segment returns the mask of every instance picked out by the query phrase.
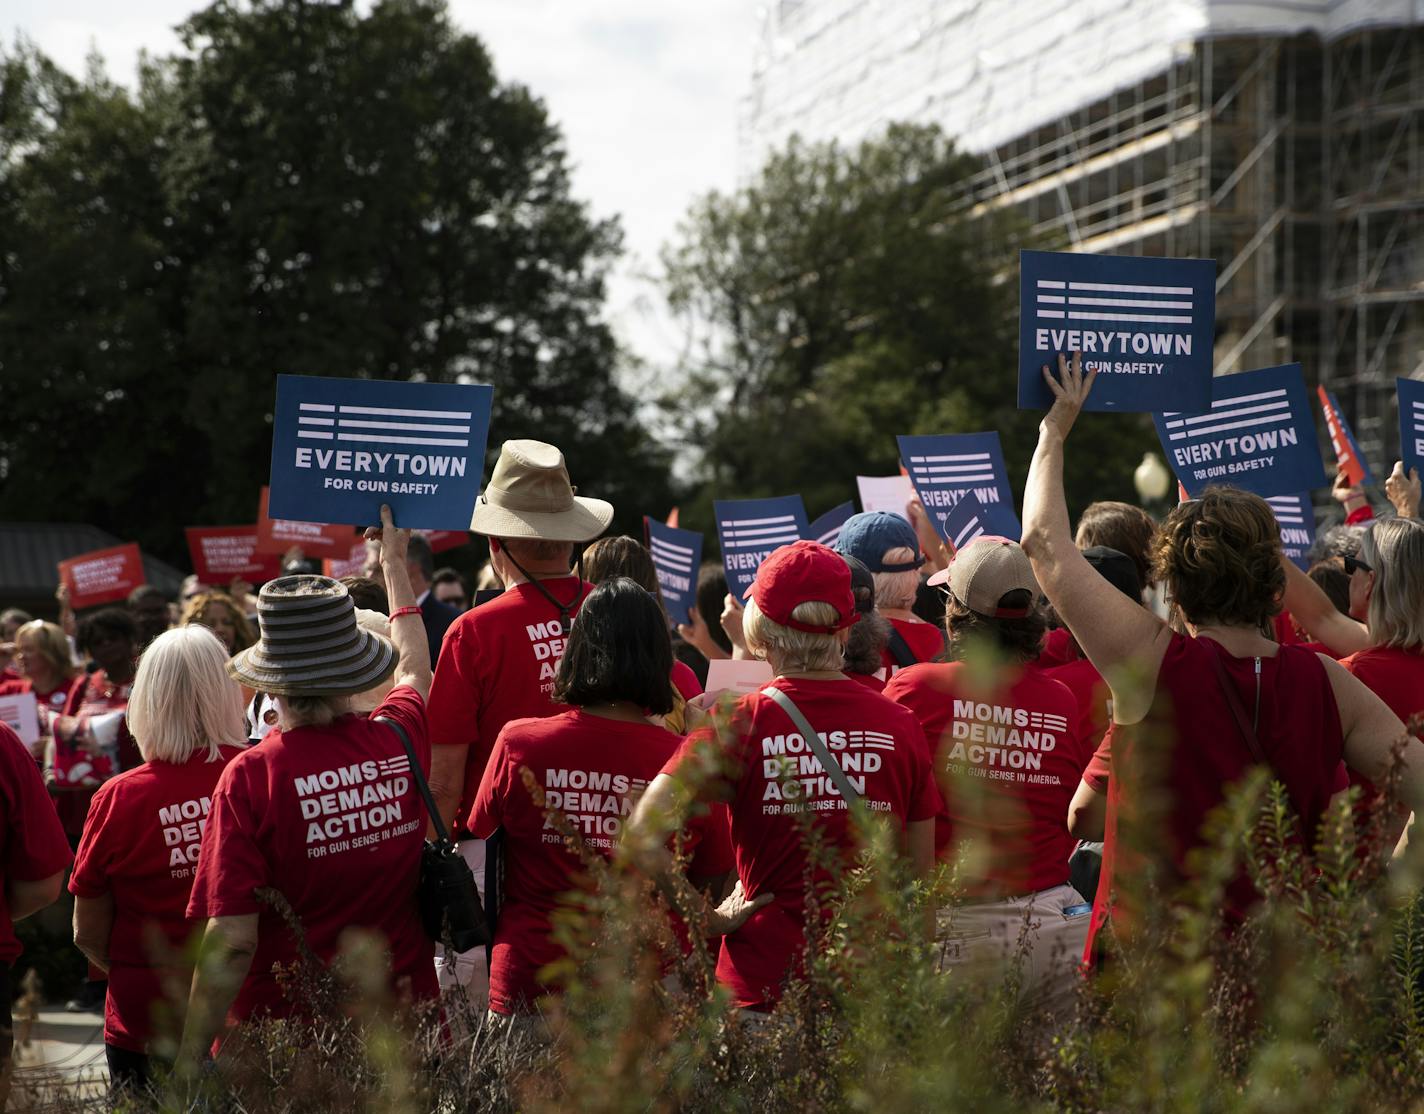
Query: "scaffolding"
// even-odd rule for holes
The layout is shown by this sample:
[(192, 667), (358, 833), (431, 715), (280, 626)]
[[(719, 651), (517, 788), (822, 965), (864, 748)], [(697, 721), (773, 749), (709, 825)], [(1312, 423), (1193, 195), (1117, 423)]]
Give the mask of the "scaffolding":
[[(1348, 23), (1233, 34), (1219, 27), (1166, 45), (1143, 31), (1126, 58), (1151, 57), (1154, 68), (1026, 129), (1014, 84), (1027, 79), (1011, 58), (981, 102), (942, 82), (935, 62), (923, 63), (924, 111), (903, 112), (903, 94), (876, 108), (869, 83), (875, 76), (940, 50), (943, 36), (973, 30), (997, 49), (1004, 40), (997, 30), (964, 27), (968, 7), (917, 0), (922, 26), (909, 46), (849, 0), (826, 2), (813, 25), (808, 3), (780, 9), (806, 25), (805, 35), (774, 64), (763, 62), (760, 98), (748, 102), (766, 126), (750, 138), (767, 146), (792, 127), (816, 137), (857, 138), (888, 118), (934, 119), (982, 153), (986, 164), (967, 189), (963, 204), (974, 213), (1012, 210), (1026, 223), (1032, 245), (1097, 253), (1214, 258), (1218, 263), (1215, 365), (1218, 374), (1300, 360), (1309, 378), (1337, 391), (1367, 456), (1382, 463), (1396, 459), (1398, 439), (1394, 376), (1424, 376), (1424, 25), (1397, 6), (1321, 5), (1320, 21), (1335, 17)], [(826, 61), (859, 58), (859, 77)], [(1045, 18), (1077, 18), (1071, 10), (1047, 7)], [(963, 57), (975, 57), (977, 44), (961, 36)]]

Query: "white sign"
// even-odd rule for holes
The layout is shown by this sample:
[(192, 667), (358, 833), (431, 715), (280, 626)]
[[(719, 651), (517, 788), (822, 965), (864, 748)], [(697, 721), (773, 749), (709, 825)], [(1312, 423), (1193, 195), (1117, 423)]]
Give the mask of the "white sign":
[(857, 476), (857, 484), (862, 510), (866, 513), (881, 511), (892, 513), (908, 520), (906, 508), (916, 497), (914, 487), (908, 475), (898, 474), (881, 477)]
[(770, 664), (764, 660), (746, 659), (714, 659), (709, 661), (705, 688), (708, 693), (731, 692), (739, 696), (759, 690), (775, 678)]
[(37, 742), (40, 736), (37, 711), (37, 699), (33, 693), (12, 694), (0, 697), (0, 720), (13, 729), (27, 747)]

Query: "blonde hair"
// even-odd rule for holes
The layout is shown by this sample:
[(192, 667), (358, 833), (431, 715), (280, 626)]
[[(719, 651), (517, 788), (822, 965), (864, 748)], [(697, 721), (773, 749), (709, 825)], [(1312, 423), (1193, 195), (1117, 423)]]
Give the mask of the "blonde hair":
[(194, 625), (167, 630), (151, 642), (141, 655), (127, 710), (127, 724), (145, 760), (181, 764), (206, 746), (208, 762), (219, 759), (219, 746), (243, 746), (246, 740), (241, 689), (226, 673), (227, 651), (216, 635), (206, 627)]
[[(394, 673), (376, 685), (349, 698), (349, 710), (365, 715), (371, 713), (381, 704), (394, 686)], [(357, 607), (355, 614), (358, 626), (365, 630), (378, 634), (389, 640), (391, 636), (391, 624), (387, 616), (379, 612)]]
[(352, 695), (335, 696), (296, 694), (292, 695), (274, 695), (273, 699), (277, 712), (279, 729), (285, 731), (307, 726), (327, 726), (339, 716), (352, 710)]
[(1361, 560), (1374, 570), (1375, 578), (1368, 605), (1367, 624), (1370, 637), (1374, 644), (1409, 649), (1424, 647), (1424, 523), (1417, 519), (1392, 518), (1381, 520), (1364, 532), (1361, 541)]
[(23, 624), (17, 629), (15, 637), (16, 641), (23, 635), (35, 640), (39, 655), (47, 660), (63, 680), (70, 680), (77, 674), (78, 668), (74, 661), (67, 636), (59, 625), (41, 620), (33, 620)]
[[(753, 598), (746, 602), (743, 618), (743, 631), (747, 647), (755, 656), (772, 660), (778, 674), (842, 670), (844, 665), (843, 635), (806, 632), (780, 625), (763, 614)], [(800, 622), (817, 625), (831, 625), (839, 621), (840, 615), (834, 605), (819, 601), (809, 601), (796, 605), (790, 616)]]
[[(911, 608), (918, 590), (920, 575), (918, 568), (899, 572), (873, 572), (876, 595), (876, 608), (882, 610)], [(887, 565), (911, 564), (919, 558), (917, 551), (907, 547), (898, 547), (885, 551), (881, 563)]]
[(229, 594), (217, 590), (208, 590), (190, 597), (184, 606), (180, 621), (181, 626), (196, 624), (210, 627), (209, 614), (215, 605), (226, 607), (232, 617), (235, 631), (234, 653), (248, 648), (255, 643), (256, 638), (250, 622)]

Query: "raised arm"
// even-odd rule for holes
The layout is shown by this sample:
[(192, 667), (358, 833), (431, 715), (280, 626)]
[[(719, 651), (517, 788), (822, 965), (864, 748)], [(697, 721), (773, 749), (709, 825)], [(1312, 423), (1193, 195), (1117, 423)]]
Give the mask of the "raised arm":
[(1328, 647), (1335, 655), (1346, 656), (1369, 647), (1371, 643), (1366, 625), (1340, 612), (1317, 584), (1283, 555), (1280, 561), (1286, 576), (1286, 589), (1283, 604), (1297, 623), (1316, 641)]
[(391, 636), (399, 657), (394, 682), (415, 688), (423, 700), (429, 697), (432, 677), (429, 647), (423, 620), (418, 609), (399, 614), (404, 609), (415, 609), (415, 598), (406, 564), (406, 555), (410, 531), (394, 527), (390, 506), (383, 504), (381, 508), (382, 525), (380, 529), (371, 528), (366, 531), (366, 539), (380, 542), (380, 562), (386, 582), (391, 614)]
[[(1045, 367), (1042, 372), (1056, 401), (1041, 423), (1038, 444), (1031, 464), (1024, 497), (1022, 547), (1030, 559), (1038, 584), (1078, 643), (1113, 691), (1115, 719), (1124, 723), (1134, 723), (1147, 713), (1158, 670), (1171, 635), (1167, 627), (1148, 610), (1131, 601), (1092, 568), (1074, 544), (1063, 488), (1064, 443), (1090, 391), (1095, 374), (1082, 375), (1080, 354), (1075, 353), (1071, 366), (1060, 354), (1058, 377)], [(1131, 684), (1125, 682), (1125, 669), (1131, 666)]]

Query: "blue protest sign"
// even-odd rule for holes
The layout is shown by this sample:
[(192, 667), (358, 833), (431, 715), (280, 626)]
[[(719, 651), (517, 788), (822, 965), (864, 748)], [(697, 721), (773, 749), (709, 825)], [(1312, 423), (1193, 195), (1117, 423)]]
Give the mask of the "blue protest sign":
[(846, 501), (822, 515), (809, 525), (807, 539), (814, 540), (830, 548), (835, 548), (838, 542), (841, 526), (856, 512), (853, 501)]
[(665, 608), (673, 624), (688, 622), (691, 608), (695, 606), (697, 577), (701, 561), (702, 534), (669, 526), (645, 515), (645, 530)]
[(1020, 356), (1018, 406), (1022, 409), (1048, 409), (1053, 400), (1040, 371), (1045, 364), (1056, 373), (1057, 355), (1081, 351), (1085, 369), (1099, 372), (1085, 409), (1136, 412), (1205, 410), (1211, 403), (1216, 264), (1213, 260), (1115, 256), (1021, 251)]
[(1418, 469), (1420, 475), (1424, 477), (1424, 381), (1398, 377), (1396, 382), (1399, 411), (1401, 456), (1407, 476), (1412, 469)]
[(944, 538), (956, 552), (976, 539), (987, 534), (985, 509), (974, 492), (970, 492), (961, 497), (941, 523)]
[(754, 580), (756, 571), (762, 561), (776, 548), (806, 538), (809, 527), (801, 497), (795, 495), (751, 500), (714, 500), (714, 510), (722, 556), (730, 591), (739, 599)]
[(1280, 527), (1284, 555), (1304, 571), (1309, 565), (1306, 555), (1315, 538), (1315, 520), (1313, 506), (1309, 493), (1273, 496), (1266, 499)]
[(1199, 413), (1160, 413), (1153, 416), (1161, 443), (1178, 478), (1193, 498), (1211, 484), (1230, 485), (1266, 497), (1312, 490), (1327, 483), (1308, 396), (1299, 364), (1291, 364), (1214, 378), (1212, 407)]
[(389, 503), (396, 523), (405, 528), (467, 530), (481, 484), (493, 391), (490, 386), (424, 383), (278, 375), (271, 464), (269, 511), (273, 518), (355, 525), (380, 523), (379, 505)]
[(943, 537), (947, 515), (966, 494), (974, 494), (980, 502), (987, 531), (1016, 541), (1021, 533), (997, 432), (963, 434), (899, 436), (897, 440), (902, 462), (909, 474), (917, 495)]

